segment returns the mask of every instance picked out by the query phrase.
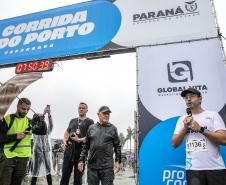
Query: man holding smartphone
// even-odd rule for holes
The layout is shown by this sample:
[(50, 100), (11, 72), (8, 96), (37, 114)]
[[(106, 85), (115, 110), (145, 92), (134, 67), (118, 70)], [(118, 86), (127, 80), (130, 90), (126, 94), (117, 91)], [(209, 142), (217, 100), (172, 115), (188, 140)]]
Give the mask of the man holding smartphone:
[(17, 110), (15, 114), (6, 115), (3, 120), (0, 120), (0, 140), (1, 150), (2, 160), (0, 163), (0, 185), (21, 185), (22, 181), (26, 174), (26, 169), (28, 160), (31, 155), (31, 132), (27, 132), (32, 130), (32, 133), (43, 132), (42, 125), (38, 126), (36, 124), (33, 128), (31, 123), (34, 120), (30, 120), (27, 116), (31, 106), (31, 101), (27, 98), (20, 98), (17, 104)]
[(187, 111), (187, 115), (180, 117), (176, 125), (176, 129), (172, 138), (172, 145), (177, 148), (182, 142), (184, 138), (186, 141), (186, 177), (188, 185), (225, 185), (226, 179), (226, 171), (224, 162), (222, 157), (220, 153), (220, 145), (226, 145), (226, 131), (225, 124), (220, 116), (217, 112), (213, 111), (204, 110), (201, 106), (202, 98), (201, 92), (193, 88), (188, 88), (181, 93), (181, 96), (184, 98), (186, 105), (191, 111)]
[(63, 164), (62, 171), (62, 176), (61, 180), (60, 185), (68, 185), (73, 167), (74, 167), (74, 185), (81, 185), (82, 183), (82, 177), (84, 170), (80, 172), (77, 167), (78, 166), (78, 162), (82, 148), (82, 146), (85, 142), (86, 138), (86, 134), (89, 127), (91, 125), (94, 123), (92, 119), (86, 117), (86, 115), (88, 111), (88, 106), (85, 102), (81, 102), (78, 107), (78, 111), (79, 117), (75, 118), (71, 120), (67, 129), (65, 132), (64, 137), (64, 144), (65, 148)]

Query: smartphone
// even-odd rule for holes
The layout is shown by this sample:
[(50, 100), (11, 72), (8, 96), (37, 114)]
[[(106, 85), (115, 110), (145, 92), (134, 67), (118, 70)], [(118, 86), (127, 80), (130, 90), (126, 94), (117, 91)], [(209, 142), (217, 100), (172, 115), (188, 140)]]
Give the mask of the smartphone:
[(23, 132), (27, 135), (31, 132), (29, 131), (28, 131)]
[(73, 132), (70, 137), (75, 137), (76, 136)]
[(50, 106), (51, 105), (47, 104), (45, 109), (44, 110), (44, 114), (43, 112), (44, 116), (46, 113), (50, 113)]

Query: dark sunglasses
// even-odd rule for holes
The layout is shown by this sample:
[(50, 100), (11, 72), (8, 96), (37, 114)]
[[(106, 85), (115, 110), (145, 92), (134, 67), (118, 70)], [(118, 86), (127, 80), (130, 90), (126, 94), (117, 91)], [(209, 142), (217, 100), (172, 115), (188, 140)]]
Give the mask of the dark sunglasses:
[(105, 115), (109, 115), (111, 113), (107, 112), (101, 112)]

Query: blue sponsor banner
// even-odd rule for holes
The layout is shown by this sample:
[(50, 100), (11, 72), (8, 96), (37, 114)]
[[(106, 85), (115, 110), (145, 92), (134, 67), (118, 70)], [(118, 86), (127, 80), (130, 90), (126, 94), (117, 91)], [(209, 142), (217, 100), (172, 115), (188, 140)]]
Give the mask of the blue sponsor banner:
[[(226, 98), (225, 87), (225, 68), (221, 48), (221, 42), (217, 39), (210, 39), (201, 41), (186, 43), (175, 44), (152, 47), (143, 47), (137, 48), (138, 62), (138, 84), (139, 98), (138, 102), (139, 118), (139, 143), (139, 185), (187, 185), (186, 178), (186, 169), (191, 169), (193, 164), (192, 158), (186, 156), (185, 137), (182, 144), (175, 149), (172, 145), (172, 138), (179, 115), (186, 115), (186, 103), (180, 95), (183, 90), (192, 87), (202, 92), (202, 105), (205, 110), (215, 110), (220, 114), (226, 125), (226, 106), (225, 102)], [(220, 146), (220, 153), (226, 163), (226, 146)]]
[(111, 2), (99, 0), (99, 1), (87, 2), (63, 7), (40, 12), (0, 21), (0, 65), (2, 65), (41, 59), (62, 57), (66, 56), (82, 54), (93, 52), (103, 47), (110, 42), (117, 33), (121, 24), (121, 14), (118, 8)]
[[(187, 185), (186, 178), (186, 171), (185, 169), (187, 165), (188, 169), (192, 164), (187, 160), (186, 162), (185, 146), (185, 142), (182, 143), (182, 145), (175, 149), (171, 144), (172, 138), (177, 121), (179, 117), (174, 117), (176, 118), (171, 118), (161, 122), (154, 126), (148, 133), (143, 140), (139, 153), (139, 185)], [(221, 146), (221, 154), (226, 162), (226, 147)]]
[(172, 148), (171, 140), (175, 127), (178, 117), (175, 117), (159, 123), (152, 129), (149, 132), (145, 137), (140, 148), (139, 157), (139, 163), (140, 167), (139, 176), (139, 185), (171, 185), (175, 184), (186, 185), (185, 166), (186, 168), (185, 159), (185, 152), (184, 147), (185, 147), (184, 143), (176, 149)]

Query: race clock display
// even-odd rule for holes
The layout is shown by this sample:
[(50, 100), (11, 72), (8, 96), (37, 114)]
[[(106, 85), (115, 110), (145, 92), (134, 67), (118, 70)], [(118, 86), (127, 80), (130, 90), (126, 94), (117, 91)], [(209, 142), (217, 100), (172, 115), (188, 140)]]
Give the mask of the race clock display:
[(53, 62), (49, 60), (43, 60), (41, 61), (35, 61), (23, 63), (20, 63), (16, 65), (15, 73), (18, 74), (34, 72), (42, 72), (51, 71), (53, 70), (53, 66), (54, 66)]

